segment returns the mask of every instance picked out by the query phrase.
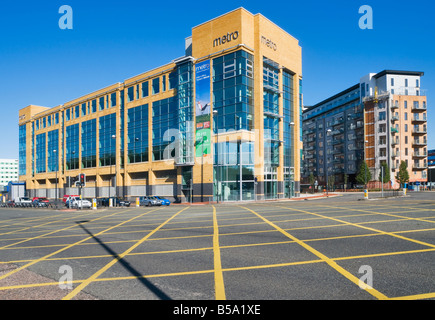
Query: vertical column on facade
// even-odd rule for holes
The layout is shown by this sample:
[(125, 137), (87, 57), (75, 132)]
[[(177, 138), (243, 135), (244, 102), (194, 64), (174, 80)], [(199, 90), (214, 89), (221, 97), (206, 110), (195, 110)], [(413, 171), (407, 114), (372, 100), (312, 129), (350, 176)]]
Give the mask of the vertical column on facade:
[(278, 125), (279, 127), (279, 142), (280, 140), (279, 149), (279, 165), (277, 169), (277, 176), (278, 184), (277, 188), (278, 198), (284, 198), (284, 153), (285, 155), (284, 148), (284, 136), (283, 127), (284, 123), (283, 102), (283, 76), (282, 67), (280, 67), (278, 75), (278, 87), (280, 92), (278, 100), (279, 106), (279, 112), (280, 120)]

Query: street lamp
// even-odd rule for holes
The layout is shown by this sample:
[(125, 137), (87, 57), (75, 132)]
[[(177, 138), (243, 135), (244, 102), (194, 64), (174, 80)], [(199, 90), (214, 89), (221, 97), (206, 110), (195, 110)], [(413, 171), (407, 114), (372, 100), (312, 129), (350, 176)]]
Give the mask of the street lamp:
[[(217, 119), (215, 119), (214, 123), (216, 127), (216, 157), (217, 161), (216, 168), (216, 184), (217, 190), (216, 195), (217, 203), (219, 203), (219, 161), (219, 146), (218, 137), (219, 139), (218, 126)], [(213, 111), (213, 117), (217, 117), (218, 113), (218, 112), (215, 108)]]
[[(117, 176), (116, 159), (116, 135), (114, 134), (110, 137), (113, 139), (115, 139), (115, 164), (114, 162), (115, 168), (114, 184), (115, 186), (115, 198), (117, 198), (117, 181), (116, 176)], [(110, 185), (109, 187), (109, 199), (110, 197)], [(112, 163), (111, 161), (110, 168), (112, 168)], [(114, 206), (116, 206), (116, 199), (115, 202)]]
[[(291, 149), (289, 156), (289, 198), (292, 198), (292, 176), (291, 171), (290, 169), (295, 166), (294, 165), (292, 162), (292, 155), (293, 151)], [(290, 139), (294, 136), (292, 130), (295, 124), (293, 121), (289, 123), (289, 129), (291, 130), (290, 135)], [(294, 173), (293, 175), (293, 182), (294, 180)], [(291, 147), (293, 147), (292, 144)], [(293, 164), (293, 166), (291, 165)]]
[[(327, 159), (328, 157), (327, 152), (325, 156), (326, 164), (326, 185), (327, 197), (329, 194), (329, 185), (328, 170), (329, 168)], [(331, 129), (327, 129), (326, 132), (326, 137), (328, 137), (332, 131)]]
[[(58, 194), (58, 178), (59, 162), (57, 157), (56, 164), (56, 182), (55, 199), (55, 206), (57, 210)], [(57, 153), (57, 150), (53, 150), (53, 152), (55, 155), (56, 157)]]

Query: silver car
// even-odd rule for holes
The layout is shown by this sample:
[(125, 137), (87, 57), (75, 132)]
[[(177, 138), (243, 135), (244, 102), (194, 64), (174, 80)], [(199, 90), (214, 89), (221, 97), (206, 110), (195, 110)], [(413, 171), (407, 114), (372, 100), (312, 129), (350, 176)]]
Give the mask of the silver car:
[(148, 196), (143, 196), (145, 197), (140, 197), (140, 205), (147, 206), (160, 206), (162, 205), (161, 201), (155, 198), (156, 197)]

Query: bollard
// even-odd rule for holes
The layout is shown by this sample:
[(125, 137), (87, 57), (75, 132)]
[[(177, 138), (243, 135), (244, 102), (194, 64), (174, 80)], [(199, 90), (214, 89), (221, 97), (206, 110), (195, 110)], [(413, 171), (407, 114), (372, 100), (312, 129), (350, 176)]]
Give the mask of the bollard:
[(407, 189), (405, 188), (403, 188), (403, 196), (406, 196)]
[(366, 189), (364, 189), (364, 199), (368, 199), (368, 190)]
[(97, 209), (97, 201), (94, 197), (92, 200), (92, 209), (95, 210)]
[(111, 198), (109, 198), (109, 207), (113, 207), (113, 199)]
[(140, 204), (139, 197), (136, 197), (136, 207), (140, 207)]

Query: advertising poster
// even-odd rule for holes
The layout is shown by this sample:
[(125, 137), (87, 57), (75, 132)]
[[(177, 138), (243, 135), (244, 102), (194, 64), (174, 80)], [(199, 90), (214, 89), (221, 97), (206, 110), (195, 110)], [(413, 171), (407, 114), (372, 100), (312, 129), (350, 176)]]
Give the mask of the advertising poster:
[(196, 157), (201, 157), (210, 154), (211, 142), (210, 123), (211, 119), (210, 92), (210, 60), (207, 60), (200, 63), (196, 64), (195, 68), (196, 78), (196, 99), (195, 103), (196, 123)]

